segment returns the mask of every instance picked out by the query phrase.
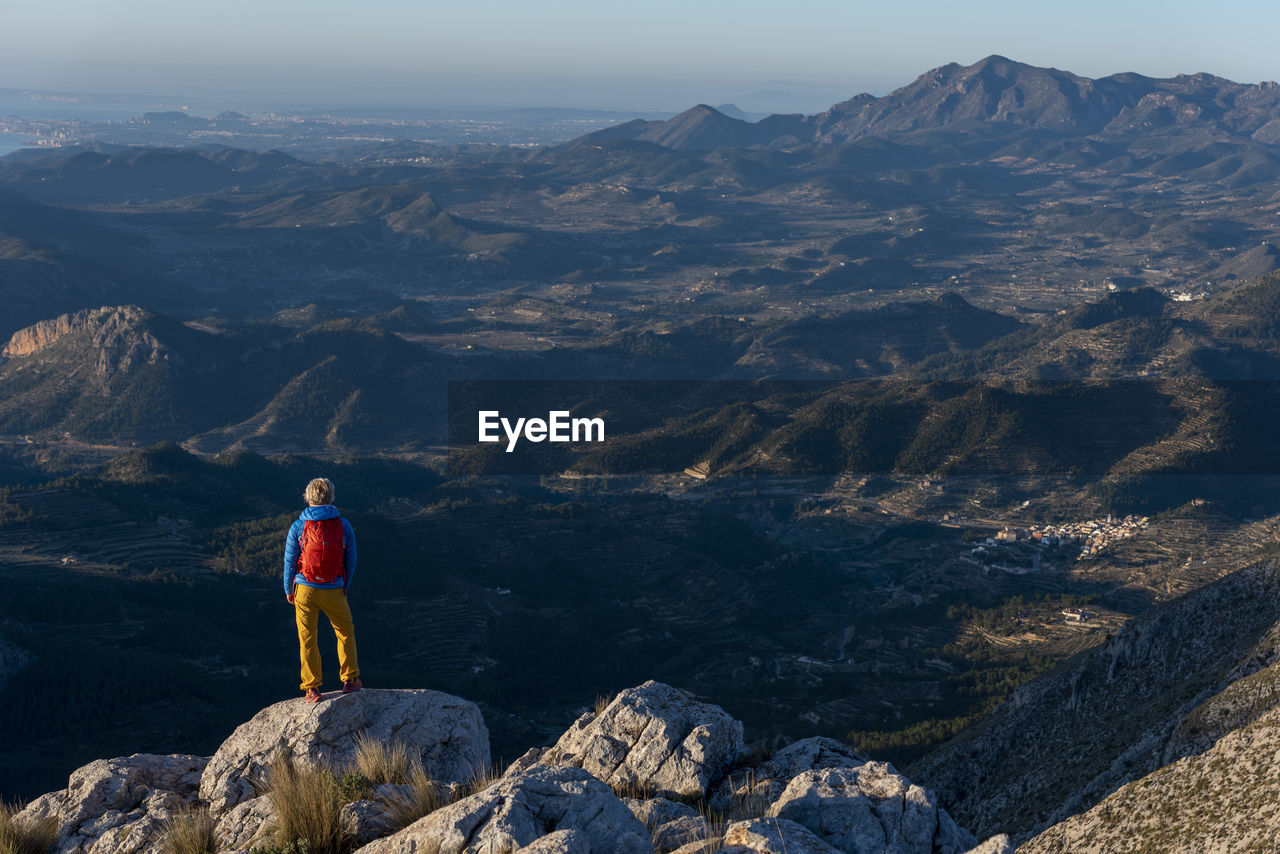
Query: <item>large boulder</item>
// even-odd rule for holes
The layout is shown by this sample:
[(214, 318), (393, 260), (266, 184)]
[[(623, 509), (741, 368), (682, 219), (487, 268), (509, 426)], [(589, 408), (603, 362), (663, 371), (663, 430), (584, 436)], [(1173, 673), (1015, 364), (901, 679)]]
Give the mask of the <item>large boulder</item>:
[(442, 782), (465, 782), (490, 763), (488, 732), (478, 707), (472, 702), (437, 691), (369, 689), (312, 704), (300, 698), (268, 706), (240, 727), (220, 746), (204, 771), (199, 792), (216, 816), (257, 795), (253, 784), (260, 781), (273, 756), (284, 750), (304, 764), (327, 764), (338, 768), (353, 759), (356, 735), (364, 731), (379, 741), (401, 741), (419, 754), (429, 775)]
[(806, 771), (843, 767), (857, 767), (867, 762), (865, 758), (843, 743), (827, 737), (812, 737), (797, 741), (776, 752), (770, 759), (756, 766), (736, 769), (714, 786), (709, 801), (712, 810), (726, 815), (759, 817), (779, 797), (793, 778)]
[(802, 772), (791, 780), (783, 792), (767, 811), (767, 816), (794, 821), (810, 829), (833, 847), (848, 854), (962, 854), (977, 845), (977, 840), (958, 826), (937, 803), (932, 793), (901, 776), (887, 763), (867, 762), (855, 768), (832, 768)]
[(53, 851), (57, 854), (129, 854), (157, 851), (166, 821), (176, 812), (194, 804), (201, 774), (208, 760), (204, 756), (136, 754), (128, 757), (94, 761), (70, 774), (67, 790), (40, 796), (18, 815), (21, 822), (51, 817), (59, 822), (58, 836)]
[(622, 692), (598, 715), (589, 712), (578, 719), (556, 744), (536, 758), (536, 762), (547, 765), (565, 765), (583, 768), (612, 786), (631, 786), (652, 794), (682, 797), (704, 797), (708, 786), (720, 777), (743, 752), (743, 725), (718, 706), (696, 702), (669, 685), (652, 681)]
[[(432, 813), (395, 834), (358, 849), (359, 854), (414, 854), (425, 850), (437, 854), (477, 854), (481, 852), (510, 851), (532, 845), (545, 854), (555, 851), (567, 854), (587, 850), (595, 854), (652, 854), (653, 848), (645, 828), (607, 786), (588, 773), (578, 768), (541, 766), (503, 778), (485, 790)], [(539, 841), (556, 831), (573, 831), (545, 841)]]

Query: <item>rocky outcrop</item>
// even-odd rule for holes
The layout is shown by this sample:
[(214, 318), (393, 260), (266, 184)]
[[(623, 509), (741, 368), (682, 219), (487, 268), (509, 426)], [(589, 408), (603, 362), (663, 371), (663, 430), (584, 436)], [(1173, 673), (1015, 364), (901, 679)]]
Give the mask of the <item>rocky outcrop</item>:
[(379, 741), (400, 741), (414, 748), (428, 773), (439, 782), (462, 782), (470, 779), (490, 762), (488, 732), (479, 709), (474, 703), (440, 692), (425, 690), (367, 690), (311, 705), (300, 698), (279, 703), (265, 709), (239, 728), (220, 746), (206, 768), (200, 783), (200, 794), (216, 816), (255, 796), (254, 781), (260, 780), (273, 755), (285, 750), (303, 764), (345, 765), (353, 758), (356, 735), (364, 731)]
[(199, 756), (136, 754), (128, 757), (95, 761), (71, 773), (66, 791), (47, 794), (33, 801), (19, 816), (20, 821), (53, 817), (60, 823), (54, 854), (128, 854), (157, 851), (165, 822), (177, 811), (194, 803), (201, 774), (208, 760)]
[(710, 784), (717, 780), (743, 752), (742, 725), (717, 706), (696, 702), (668, 685), (651, 681), (619, 693), (600, 714), (586, 713), (547, 751), (535, 758), (539, 764), (581, 767), (611, 785), (631, 785), (655, 794), (703, 798)]
[(144, 329), (145, 321), (152, 317), (151, 313), (134, 305), (82, 310), (40, 322), (15, 332), (0, 351), (0, 358), (19, 358), (35, 354), (50, 347), (69, 335), (84, 335), (93, 348), (104, 354), (116, 354), (115, 366), (127, 374), (130, 361), (138, 357), (148, 360), (165, 358), (167, 349), (153, 336)]
[[(55, 854), (160, 854), (170, 817), (205, 804), (213, 814), (219, 854), (242, 854), (276, 841), (277, 815), (270, 798), (260, 789), (272, 757), (284, 751), (300, 766), (341, 773), (354, 756), (357, 734), (366, 733), (379, 743), (403, 743), (421, 759), (444, 806), (397, 830), (394, 802), (413, 795), (410, 785), (380, 784), (362, 799), (342, 804), (339, 820), (348, 843), (362, 854), (466, 854), (521, 851), (536, 854), (698, 854), (722, 846), (726, 854), (761, 852), (832, 854), (961, 854), (975, 841), (955, 825), (927, 791), (902, 778), (888, 765), (866, 761), (840, 742), (816, 737), (792, 744), (752, 769), (732, 768), (742, 753), (742, 726), (720, 708), (693, 700), (666, 684), (649, 682), (621, 693), (598, 714), (585, 715), (552, 747), (532, 750), (487, 788), (464, 797), (475, 772), (489, 764), (488, 733), (477, 707), (466, 700), (433, 691), (368, 690), (314, 704), (295, 699), (270, 706), (236, 729), (212, 757), (140, 755), (91, 763), (72, 774), (67, 789), (37, 798), (19, 816), (20, 822), (52, 816), (60, 825)], [(677, 798), (704, 798), (713, 791), (733, 806), (735, 823), (726, 832), (718, 816), (702, 813)], [(620, 799), (619, 789), (644, 795)], [(981, 854), (1011, 854), (992, 846)], [(768, 800), (738, 797), (744, 791)]]
[(768, 760), (756, 766), (736, 769), (712, 788), (710, 806), (715, 811), (726, 814), (747, 813), (760, 814), (779, 797), (793, 778), (806, 771), (842, 767), (857, 767), (867, 760), (842, 742), (826, 737), (812, 737), (795, 742), (780, 750)]
[(855, 768), (830, 768), (803, 772), (792, 779), (781, 795), (768, 809), (767, 816), (794, 821), (812, 831), (833, 847), (849, 854), (961, 854), (977, 844), (977, 840), (963, 830), (938, 806), (932, 793), (908, 781), (886, 763), (867, 762)]
[(506, 777), (481, 792), (436, 811), (395, 834), (360, 848), (360, 854), (412, 854), (423, 850), (441, 854), (456, 854), (511, 850), (533, 845), (554, 831), (574, 831), (578, 834), (540, 843), (540, 850), (581, 850), (582, 844), (592, 853), (651, 854), (653, 847), (643, 824), (627, 809), (608, 786), (580, 768), (541, 766)]

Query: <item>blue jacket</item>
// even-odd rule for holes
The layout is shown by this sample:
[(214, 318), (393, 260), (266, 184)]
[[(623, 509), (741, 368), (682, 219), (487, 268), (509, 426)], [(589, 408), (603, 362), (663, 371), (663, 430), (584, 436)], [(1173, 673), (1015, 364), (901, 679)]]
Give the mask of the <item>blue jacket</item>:
[(357, 558), (355, 535), (352, 527), (345, 518), (341, 518), (344, 534), (344, 574), (330, 583), (325, 584), (308, 581), (300, 572), (298, 565), (301, 552), (300, 537), (305, 527), (305, 521), (340, 518), (340, 513), (334, 505), (308, 506), (292, 525), (287, 535), (285, 544), (283, 574), (283, 582), (286, 595), (292, 594), (295, 583), (319, 589), (348, 589), (354, 573)]

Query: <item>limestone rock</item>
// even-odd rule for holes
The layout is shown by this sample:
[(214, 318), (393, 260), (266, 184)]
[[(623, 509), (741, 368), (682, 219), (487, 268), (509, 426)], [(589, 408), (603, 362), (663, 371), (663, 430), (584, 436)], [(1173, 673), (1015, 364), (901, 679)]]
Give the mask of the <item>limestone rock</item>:
[(472, 702), (433, 690), (367, 690), (311, 704), (300, 698), (268, 706), (234, 731), (211, 758), (200, 783), (200, 796), (208, 802), (215, 816), (256, 795), (251, 780), (260, 779), (275, 752), (285, 750), (304, 763), (324, 763), (341, 766), (353, 757), (355, 735), (366, 730), (374, 739), (402, 741), (420, 754), (427, 772), (436, 780), (453, 783), (467, 780), (490, 762), (488, 732), (478, 707)]
[(583, 844), (594, 854), (652, 854), (653, 848), (644, 827), (604, 783), (578, 768), (540, 766), (502, 779), (485, 790), (436, 811), (395, 834), (359, 848), (360, 854), (413, 854), (424, 850), (439, 854), (457, 854), (512, 850), (532, 845), (554, 831), (577, 831), (581, 836), (544, 841), (539, 851), (562, 845), (575, 852)]
[(67, 799), (66, 789), (55, 792), (47, 793), (32, 800), (18, 815), (21, 820), (28, 821), (37, 821), (47, 818), (55, 818), (61, 823), (61, 818)]
[(760, 854), (840, 854), (840, 852), (807, 828), (787, 819), (769, 818), (738, 822), (730, 825), (727, 829), (724, 838), (725, 850), (732, 846), (740, 846)]
[(59, 833), (54, 848), (55, 854), (116, 854), (132, 854), (157, 850), (164, 823), (175, 811), (193, 804), (206, 758), (183, 755), (136, 754), (128, 757), (95, 761), (74, 771), (70, 776), (67, 791), (40, 796), (18, 815), (20, 821), (52, 816), (59, 821)]
[(218, 818), (214, 833), (220, 844), (220, 851), (247, 852), (258, 845), (268, 842), (276, 822), (276, 814), (269, 797), (261, 796), (242, 802)]
[(931, 793), (905, 779), (886, 763), (867, 762), (855, 768), (831, 768), (803, 772), (791, 780), (782, 794), (767, 811), (768, 816), (792, 820), (812, 830), (832, 846), (849, 854), (959, 854), (977, 845), (977, 840), (957, 826), (937, 804)]
[(793, 743), (775, 753), (770, 759), (756, 767), (737, 769), (714, 787), (710, 799), (710, 805), (713, 810), (726, 814), (742, 814), (761, 815), (782, 793), (792, 778), (806, 771), (840, 767), (858, 767), (867, 760), (842, 742), (827, 737), (810, 737)]
[(550, 749), (546, 747), (535, 747), (528, 750), (509, 765), (505, 770), (503, 776), (508, 776), (528, 770), (540, 763), (541, 759)]
[(994, 836), (964, 854), (1015, 854), (1015, 847), (1008, 836), (1004, 834)]
[(646, 799), (623, 798), (622, 802), (645, 827), (651, 829), (684, 817), (695, 817), (699, 814), (691, 806), (659, 797)]
[(387, 835), (395, 829), (387, 812), (386, 803), (373, 799), (365, 799), (342, 805), (340, 816), (340, 823), (343, 831), (353, 839), (355, 845), (361, 846)]
[(519, 849), (520, 854), (591, 854), (591, 848), (589, 838), (581, 830), (573, 829), (565, 829), (552, 832)]
[(695, 702), (667, 684), (650, 681), (622, 692), (597, 716), (587, 712), (538, 761), (547, 765), (566, 765), (583, 768), (611, 785), (632, 784), (656, 794), (703, 797), (709, 785), (722, 775), (743, 751), (742, 725), (717, 706)]
[(662, 851), (672, 851), (690, 843), (707, 839), (710, 834), (709, 826), (701, 816), (683, 816), (659, 825), (653, 829), (651, 836), (655, 849)]

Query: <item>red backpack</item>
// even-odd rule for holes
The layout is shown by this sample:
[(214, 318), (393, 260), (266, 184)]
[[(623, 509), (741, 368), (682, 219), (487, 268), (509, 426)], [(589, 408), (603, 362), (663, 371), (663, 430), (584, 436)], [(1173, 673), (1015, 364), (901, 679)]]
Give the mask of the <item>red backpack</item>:
[(299, 562), (299, 569), (306, 580), (314, 583), (329, 584), (344, 574), (344, 533), (341, 517), (322, 520), (305, 520), (304, 529), (300, 537), (301, 552)]

